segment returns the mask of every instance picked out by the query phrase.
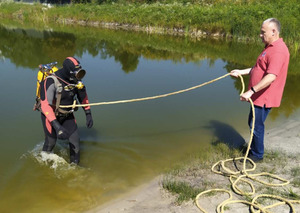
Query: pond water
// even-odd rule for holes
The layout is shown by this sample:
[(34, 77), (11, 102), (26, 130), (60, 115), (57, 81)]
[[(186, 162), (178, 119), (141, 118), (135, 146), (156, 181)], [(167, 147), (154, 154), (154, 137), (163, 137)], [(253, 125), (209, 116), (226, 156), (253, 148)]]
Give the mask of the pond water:
[[(242, 134), (248, 136), (247, 118), (250, 104), (238, 101), (241, 85), (239, 79), (228, 77), (198, 89), (165, 98), (140, 102), (121, 104), (96, 106), (91, 108), (95, 126), (91, 129), (85, 128), (85, 114), (80, 108), (75, 114), (81, 137), (81, 166), (69, 166), (68, 143), (59, 140), (53, 154), (46, 155), (40, 151), (44, 140), (40, 117), (40, 113), (32, 111), (35, 98), (36, 78), (39, 64), (57, 61), (60, 68), (66, 56), (76, 56), (87, 71), (84, 81), (91, 103), (137, 98), (159, 95), (191, 87), (206, 82), (223, 75), (234, 68), (244, 68), (252, 66), (263, 47), (262, 44), (250, 44), (203, 39), (195, 40), (182, 37), (173, 37), (97, 29), (68, 27), (39, 30), (31, 28), (19, 28), (8, 25), (0, 27), (0, 78), (1, 86), (0, 95), (1, 99), (0, 188), (0, 212), (82, 212), (96, 207), (155, 177), (191, 155), (202, 153), (209, 144), (220, 141), (236, 147), (243, 142)], [(292, 55), (290, 68), (283, 102), (280, 108), (272, 110), (267, 122), (269, 128), (276, 124), (299, 114), (299, 61)]]

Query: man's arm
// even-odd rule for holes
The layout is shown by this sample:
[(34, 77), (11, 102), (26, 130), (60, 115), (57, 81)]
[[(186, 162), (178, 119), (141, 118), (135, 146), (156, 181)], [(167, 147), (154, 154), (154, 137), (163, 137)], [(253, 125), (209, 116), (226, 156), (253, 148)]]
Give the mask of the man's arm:
[(244, 93), (240, 96), (240, 100), (244, 101), (248, 101), (254, 93), (258, 92), (267, 87), (275, 80), (277, 76), (273, 74), (267, 74), (267, 75), (263, 77), (261, 81), (259, 83), (252, 87), (253, 88)]
[(255, 91), (256, 92), (257, 92), (267, 87), (275, 80), (277, 76), (274, 74), (267, 74), (267, 75), (263, 77), (261, 81), (259, 83), (252, 87)]

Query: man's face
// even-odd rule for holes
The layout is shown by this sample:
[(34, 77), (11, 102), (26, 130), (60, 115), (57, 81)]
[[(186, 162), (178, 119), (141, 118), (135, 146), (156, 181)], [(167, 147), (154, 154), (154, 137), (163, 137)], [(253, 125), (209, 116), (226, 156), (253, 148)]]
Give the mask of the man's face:
[(273, 23), (266, 22), (262, 24), (261, 28), (260, 37), (263, 40), (261, 41), (267, 45), (272, 43), (274, 38), (274, 35), (276, 30)]

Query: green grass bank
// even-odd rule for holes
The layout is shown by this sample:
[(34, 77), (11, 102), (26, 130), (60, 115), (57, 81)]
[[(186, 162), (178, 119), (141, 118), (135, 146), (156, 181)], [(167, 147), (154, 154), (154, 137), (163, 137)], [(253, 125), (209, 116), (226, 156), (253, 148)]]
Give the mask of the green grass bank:
[[(166, 173), (162, 181), (162, 187), (175, 196), (176, 203), (179, 204), (190, 200), (194, 200), (199, 193), (209, 189), (222, 188), (231, 189), (231, 184), (229, 181), (229, 177), (225, 175), (214, 174), (211, 170), (211, 166), (220, 160), (244, 156), (240, 150), (230, 148), (225, 144), (221, 142), (217, 142), (213, 147), (207, 147), (208, 152), (199, 154), (199, 156), (192, 156), (185, 162), (180, 162)], [(257, 183), (253, 183), (258, 192), (262, 194), (270, 194), (279, 196), (294, 200), (299, 200), (300, 196), (299, 192), (300, 180), (299, 176), (300, 172), (299, 162), (300, 160), (299, 156), (295, 154), (289, 154), (278, 151), (267, 151), (265, 154), (264, 162), (258, 164), (254, 174), (265, 172), (276, 175), (287, 177), (290, 182), (289, 187), (267, 187), (264, 185)], [(242, 163), (237, 160), (233, 163), (227, 163), (226, 165), (233, 171), (238, 168), (242, 169)], [(252, 200), (253, 196), (240, 196), (240, 199)], [(206, 196), (211, 197), (216, 195), (213, 191)], [(265, 178), (265, 182), (272, 182), (271, 178)], [(246, 185), (241, 184), (244, 188), (244, 190), (249, 189)]]
[(98, 4), (98, 2), (82, 4), (56, 5), (50, 8), (38, 3), (32, 5), (16, 3), (0, 3), (0, 20), (17, 20), (23, 22), (29, 22), (37, 26), (43, 26), (53, 23), (69, 25), (70, 24), (98, 27), (115, 28), (130, 30), (145, 31), (151, 33), (172, 34), (176, 34), (195, 37), (202, 37), (206, 36), (228, 38), (235, 38), (245, 40), (258, 40), (261, 22), (269, 17), (276, 17), (281, 21), (282, 27), (282, 31), (281, 35), (292, 49), (299, 49), (300, 32), (296, 29), (300, 29), (300, 20), (297, 18), (300, 13), (300, 5), (298, 0), (280, 0), (266, 1), (258, 0), (254, 1), (250, 0), (222, 0), (212, 1), (208, 0), (188, 1), (172, 1), (170, 0), (152, 3), (140, 2), (114, 2)]

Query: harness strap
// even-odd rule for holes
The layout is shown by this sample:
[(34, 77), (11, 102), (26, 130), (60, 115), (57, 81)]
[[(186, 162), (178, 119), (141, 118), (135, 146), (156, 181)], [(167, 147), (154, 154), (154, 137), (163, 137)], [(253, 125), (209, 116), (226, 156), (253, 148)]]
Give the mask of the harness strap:
[(59, 113), (66, 114), (70, 113), (69, 111), (65, 110), (59, 108), (61, 100), (62, 92), (63, 88), (61, 83), (59, 82), (58, 78), (54, 75), (50, 75), (46, 78), (52, 78), (54, 81), (57, 93), (56, 91), (56, 100), (55, 113), (56, 117)]

